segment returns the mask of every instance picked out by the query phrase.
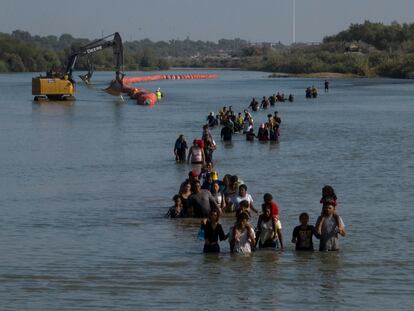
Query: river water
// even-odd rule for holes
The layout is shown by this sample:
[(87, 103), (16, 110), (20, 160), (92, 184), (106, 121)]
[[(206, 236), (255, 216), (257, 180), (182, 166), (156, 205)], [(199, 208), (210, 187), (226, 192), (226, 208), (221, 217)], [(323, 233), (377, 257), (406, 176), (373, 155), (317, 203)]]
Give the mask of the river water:
[[(292, 78), (268, 79), (266, 73), (235, 71), (206, 71), (221, 75), (217, 80), (172, 80), (140, 84), (151, 91), (160, 86), (166, 97), (152, 108), (135, 105), (132, 101), (109, 96), (101, 91), (112, 77), (112, 73), (97, 73), (94, 77), (95, 85), (88, 87), (78, 84), (75, 103), (33, 103), (31, 92), (31, 74), (0, 74), (0, 210), (0, 310), (223, 310), (239, 308), (251, 310), (347, 310), (351, 309), (412, 310), (414, 289), (413, 210), (412, 201), (414, 196), (413, 167), (414, 138), (412, 128), (414, 117), (414, 81), (378, 79), (332, 80), (330, 93), (322, 93), (323, 80)], [(202, 242), (196, 240), (199, 220), (168, 220), (163, 217), (191, 166), (186, 164), (176, 165), (173, 155), (173, 143), (180, 133), (190, 140), (201, 136), (201, 128), (209, 112), (231, 105), (236, 112), (244, 110), (253, 96), (260, 99), (277, 91), (295, 94), (296, 102), (279, 104), (273, 109), (252, 114), (256, 123), (265, 122), (267, 113), (277, 110), (282, 118), (281, 139), (279, 144), (247, 143), (241, 135), (235, 135), (232, 145), (223, 145), (219, 138), (219, 129), (212, 130), (218, 145), (214, 158), (219, 175), (235, 174), (244, 180), (258, 208), (265, 192), (271, 192), (280, 207), (286, 251), (257, 251), (249, 256), (231, 256), (227, 242), (221, 242), (222, 252), (218, 257), (202, 254)], [(338, 196), (338, 212), (344, 220), (348, 235), (340, 239), (342, 250), (336, 253), (296, 253), (290, 239), (300, 213), (307, 211), (313, 224), (321, 210), (319, 202), (322, 187), (325, 183), (333, 185)], [(303, 89), (313, 84), (320, 88), (320, 97), (306, 101)], [(221, 221), (226, 231), (234, 218), (224, 217)], [(143, 75), (132, 71), (129, 76)]]

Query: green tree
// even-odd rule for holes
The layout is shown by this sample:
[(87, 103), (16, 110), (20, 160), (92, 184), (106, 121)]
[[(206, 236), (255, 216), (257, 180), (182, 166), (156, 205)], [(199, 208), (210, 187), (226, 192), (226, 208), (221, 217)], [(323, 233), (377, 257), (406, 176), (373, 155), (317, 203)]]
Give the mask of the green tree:
[(26, 69), (19, 55), (14, 54), (10, 54), (7, 61), (8, 63), (9, 69), (13, 72), (22, 72), (26, 71)]
[(1, 60), (0, 61), (0, 72), (8, 72), (9, 70), (8, 64), (5, 61)]
[(143, 50), (143, 54), (140, 63), (140, 67), (143, 68), (152, 68), (157, 67), (157, 57), (154, 50), (150, 48), (146, 48)]

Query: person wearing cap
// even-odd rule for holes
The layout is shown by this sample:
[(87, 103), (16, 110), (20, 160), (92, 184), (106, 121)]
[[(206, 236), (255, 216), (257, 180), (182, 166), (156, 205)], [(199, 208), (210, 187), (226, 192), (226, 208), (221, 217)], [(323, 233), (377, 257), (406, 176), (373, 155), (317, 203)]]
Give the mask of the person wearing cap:
[(192, 184), (197, 181), (199, 181), (199, 173), (195, 170), (194, 169), (190, 171), (188, 175), (189, 175), (189, 182)]
[(156, 92), (155, 93), (158, 100), (160, 100), (163, 96), (162, 92), (161, 92), (160, 88), (157, 88)]

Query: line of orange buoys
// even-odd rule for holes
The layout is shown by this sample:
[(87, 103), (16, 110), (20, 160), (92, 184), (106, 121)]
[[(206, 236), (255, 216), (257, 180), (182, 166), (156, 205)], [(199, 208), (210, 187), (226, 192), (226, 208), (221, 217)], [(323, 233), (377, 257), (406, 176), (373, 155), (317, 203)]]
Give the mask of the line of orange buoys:
[(150, 92), (142, 88), (136, 88), (131, 85), (134, 83), (138, 83), (143, 82), (165, 80), (176, 80), (199, 79), (213, 79), (218, 78), (218, 75), (210, 74), (188, 74), (184, 75), (157, 75), (134, 77), (123, 77), (123, 87), (122, 91), (130, 96), (131, 99), (135, 99), (137, 102), (137, 104), (144, 105), (154, 105), (159, 97), (156, 93)]

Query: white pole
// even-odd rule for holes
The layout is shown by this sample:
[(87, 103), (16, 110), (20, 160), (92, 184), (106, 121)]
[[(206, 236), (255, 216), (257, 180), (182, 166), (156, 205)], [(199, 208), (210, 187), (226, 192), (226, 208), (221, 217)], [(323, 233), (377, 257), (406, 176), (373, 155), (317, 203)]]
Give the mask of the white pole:
[(295, 44), (296, 40), (295, 35), (296, 37), (295, 31), (296, 33), (295, 25), (296, 27), (295, 22), (295, 0), (293, 0), (293, 38), (292, 43)]

